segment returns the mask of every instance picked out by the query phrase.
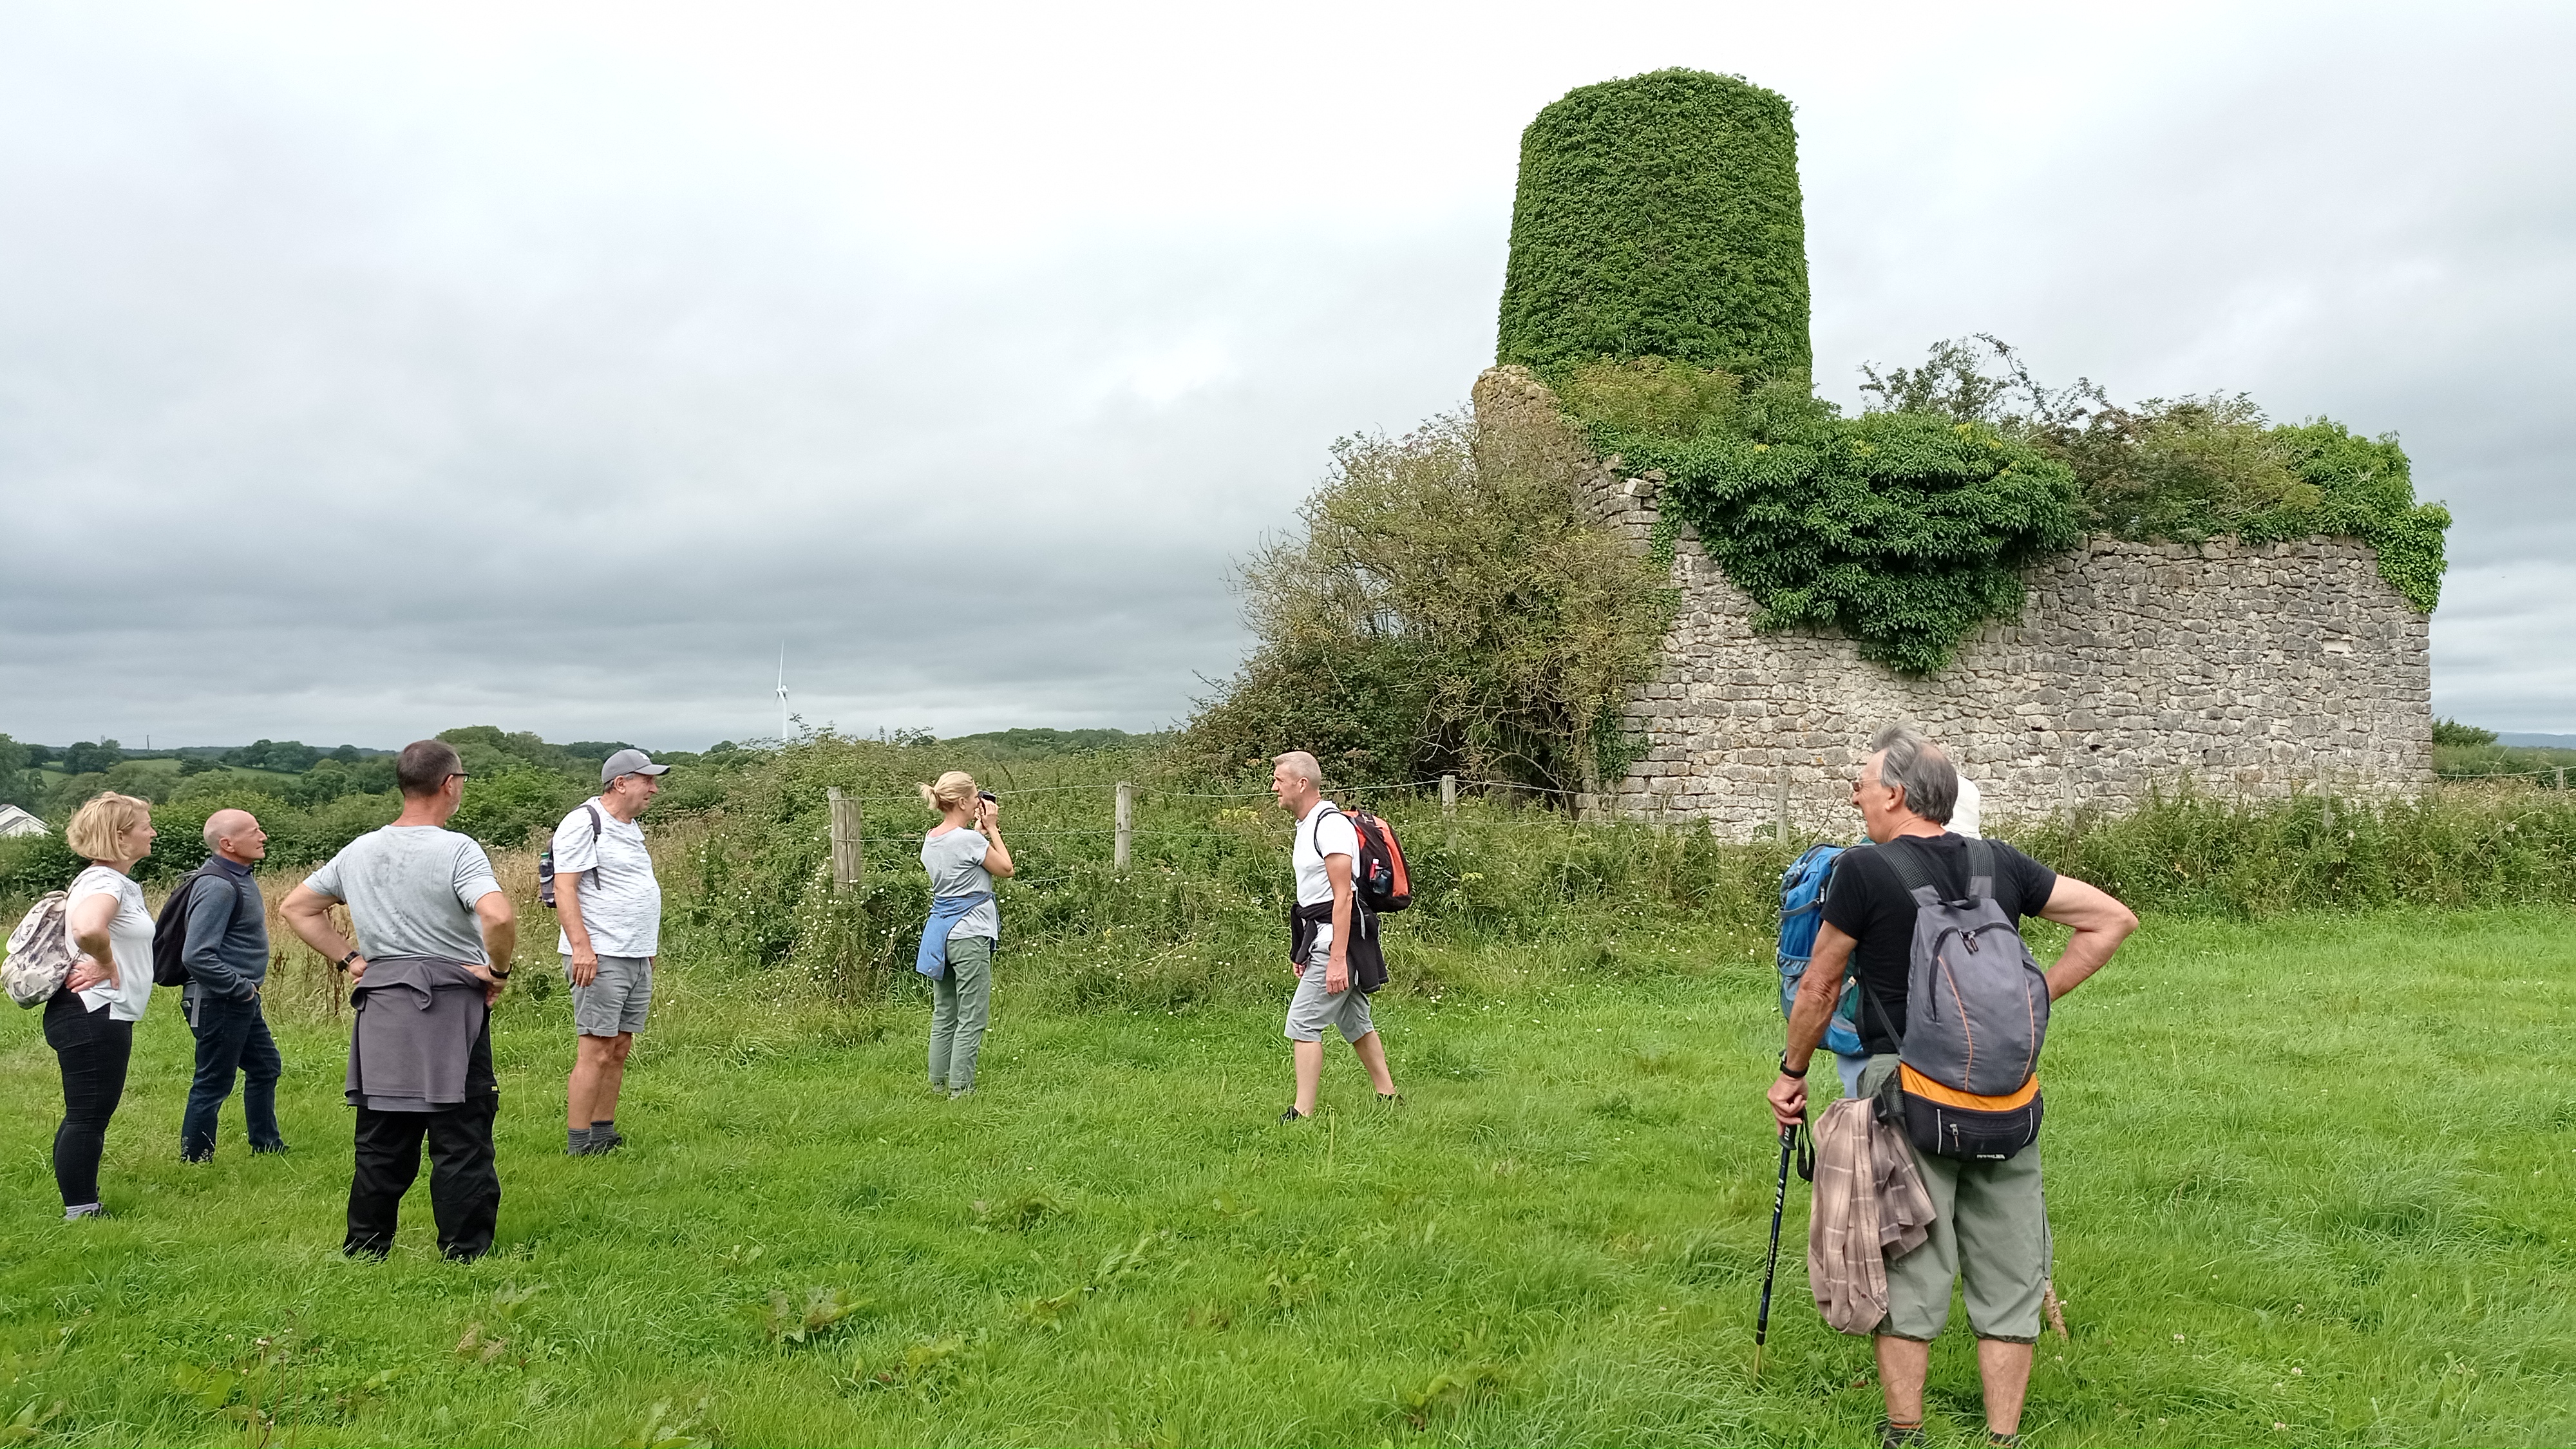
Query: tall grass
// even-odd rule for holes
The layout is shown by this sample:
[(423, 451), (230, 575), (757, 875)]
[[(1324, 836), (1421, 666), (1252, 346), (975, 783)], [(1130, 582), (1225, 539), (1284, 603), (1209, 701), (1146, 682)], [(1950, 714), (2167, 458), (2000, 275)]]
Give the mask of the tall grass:
[[(962, 766), (999, 791), (1019, 877), (1000, 886), (1006, 951), (1045, 957), (1071, 1000), (1166, 1008), (1229, 997), (1244, 965), (1282, 953), (1291, 825), (1253, 781), (1219, 789), (1168, 774), (1152, 752), (1110, 751), (1040, 762), (983, 760), (954, 746), (808, 738), (739, 772), (722, 801), (673, 846), (673, 926), (693, 948), (751, 967), (792, 967), (847, 1000), (877, 996), (908, 967), (929, 897), (915, 852), (933, 817), (912, 795), (913, 783)], [(2576, 812), (2565, 795), (2510, 782), (2445, 786), (2410, 801), (2350, 801), (2319, 796), (2237, 803), (2188, 792), (2157, 796), (2135, 813), (2002, 822), (1995, 831), (2056, 868), (2100, 885), (2142, 910), (2248, 919), (2302, 910), (2576, 901)], [(1610, 954), (1675, 922), (1764, 933), (1774, 918), (1779, 870), (1804, 842), (1727, 844), (1700, 830), (1578, 822), (1517, 797), (1463, 798), (1452, 818), (1423, 790), (1328, 790), (1381, 811), (1399, 830), (1413, 870), (1414, 907), (1387, 920), (1390, 943), (1592, 948)], [(846, 893), (830, 881), (827, 789), (859, 797), (866, 833), (864, 880)], [(1123, 778), (1138, 786), (1131, 867), (1112, 867), (1113, 786)]]

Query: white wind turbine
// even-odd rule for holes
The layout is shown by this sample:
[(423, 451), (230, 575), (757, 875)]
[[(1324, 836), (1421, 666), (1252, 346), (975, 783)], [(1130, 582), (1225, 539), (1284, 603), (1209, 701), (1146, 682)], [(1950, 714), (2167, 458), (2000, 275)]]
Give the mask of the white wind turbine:
[(789, 693), (784, 678), (784, 664), (785, 646), (783, 642), (780, 651), (776, 695), (781, 713), (779, 737), (782, 746), (790, 741)]

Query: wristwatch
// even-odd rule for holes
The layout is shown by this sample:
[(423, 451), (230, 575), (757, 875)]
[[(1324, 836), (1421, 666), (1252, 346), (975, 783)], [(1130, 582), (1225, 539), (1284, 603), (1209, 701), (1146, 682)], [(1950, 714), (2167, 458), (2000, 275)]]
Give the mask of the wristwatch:
[(1787, 1065), (1784, 1052), (1780, 1058), (1779, 1069), (1781, 1074), (1795, 1079), (1804, 1080), (1807, 1075), (1807, 1069), (1792, 1070)]
[(487, 971), (494, 979), (506, 981), (512, 973), (508, 970), (503, 969), (495, 964), (487, 964)]
[(363, 953), (357, 949), (352, 949), (348, 954), (338, 960), (335, 964), (335, 970), (342, 973), (346, 972), (351, 962), (359, 958)]

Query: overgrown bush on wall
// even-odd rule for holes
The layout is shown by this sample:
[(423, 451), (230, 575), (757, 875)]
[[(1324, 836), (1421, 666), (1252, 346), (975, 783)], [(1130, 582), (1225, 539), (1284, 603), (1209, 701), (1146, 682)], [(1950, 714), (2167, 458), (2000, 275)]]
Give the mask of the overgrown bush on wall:
[(2019, 615), (2022, 569), (2096, 531), (2138, 541), (2196, 541), (2227, 535), (2257, 544), (2321, 535), (2356, 536), (2374, 545), (2381, 574), (2420, 610), (2438, 603), (2448, 511), (2415, 502), (2407, 457), (2393, 436), (2367, 439), (2328, 419), (2275, 426), (2242, 394), (2115, 405), (2088, 379), (2057, 389), (2035, 382), (2010, 346), (1984, 338), (1937, 343), (1919, 368), (1863, 369), (1877, 406), (1852, 419), (1801, 389), (1772, 383), (1746, 391), (1733, 377), (1661, 358), (1596, 361), (1567, 371), (1559, 398), (1602, 455), (1618, 454), (1627, 472), (1661, 471), (1665, 525), (1692, 525), (1715, 563), (1757, 604), (1759, 626), (1828, 625), (1853, 635), (1863, 655), (1915, 673), (1940, 668), (1978, 625)]
[(2078, 494), (2070, 468), (1991, 426), (1912, 411), (1845, 417), (1798, 385), (1768, 384), (1739, 399), (1729, 387), (1676, 385), (1673, 364), (1603, 364), (1578, 372), (1573, 390), (1580, 397), (1633, 400), (1659, 391), (1672, 405), (1661, 415), (1632, 406), (1590, 422), (1593, 444), (1635, 470), (1660, 471), (1666, 479), (1660, 494), (1666, 527), (1691, 524), (1713, 561), (1756, 602), (1759, 627), (1838, 627), (1857, 639), (1863, 656), (1919, 673), (1947, 664), (1958, 642), (1983, 621), (2017, 616), (2025, 593), (2020, 569), (2080, 541)]
[(2414, 607), (2428, 612), (2438, 604), (2450, 515), (2441, 505), (2416, 503), (2408, 459), (2392, 433), (2366, 438), (2327, 418), (2275, 426), (2247, 394), (2190, 396), (2120, 406), (2088, 378), (2060, 388), (2037, 382), (2016, 350), (1993, 336), (1937, 341), (1917, 368), (1864, 368), (1866, 393), (1884, 410), (1927, 413), (1992, 427), (2068, 464), (2081, 485), (2086, 529), (2139, 541), (2194, 541), (2226, 535), (2259, 544), (2320, 535), (2354, 536), (2373, 544), (2381, 573)]
[(1588, 765), (1624, 769), (1617, 714), (1630, 684), (1651, 669), (1674, 602), (1658, 568), (1637, 557), (1605, 528), (1577, 516), (1563, 479), (1560, 437), (1515, 420), (1483, 426), (1463, 414), (1441, 417), (1400, 441), (1371, 436), (1337, 443), (1331, 475), (1303, 508), (1304, 531), (1260, 550), (1240, 572), (1245, 614), (1259, 641), (1254, 655), (1191, 724), (1180, 753), (1207, 776), (1265, 774), (1267, 757), (1292, 748), (1314, 750), (1336, 781), (1370, 783), (1445, 771), (1559, 788), (1579, 787)]
[(1499, 358), (1554, 380), (1570, 367), (1601, 357), (1660, 356), (1753, 378), (1809, 382), (1809, 298), (1795, 132), (1787, 100), (1741, 78), (1670, 69), (1576, 89), (1542, 110), (1524, 131), (1499, 332)]

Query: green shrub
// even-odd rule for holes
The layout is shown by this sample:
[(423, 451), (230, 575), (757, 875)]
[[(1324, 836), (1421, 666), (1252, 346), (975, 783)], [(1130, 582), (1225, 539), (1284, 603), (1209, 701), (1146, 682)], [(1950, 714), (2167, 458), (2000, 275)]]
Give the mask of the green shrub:
[(1267, 546), (1241, 569), (1241, 592), (1259, 647), (1239, 674), (1191, 724), (1184, 753), (1207, 779), (1267, 774), (1266, 759), (1286, 749), (1311, 749), (1338, 778), (1371, 783), (1451, 771), (1565, 788), (1580, 785), (1588, 766), (1614, 772), (1625, 764), (1617, 721), (1628, 687), (1652, 668), (1675, 601), (1658, 568), (1640, 559), (1607, 529), (1577, 515), (1561, 471), (1562, 434), (1517, 417), (1480, 424), (1459, 413), (1439, 418), (1400, 441), (1374, 436), (1337, 442), (1333, 473), (1303, 508), (1304, 533)]
[(1802, 201), (1790, 104), (1741, 78), (1671, 68), (1575, 89), (1542, 110), (1524, 131), (1499, 332), (1498, 361), (1522, 364), (1551, 379), (1595, 358), (1659, 357), (1806, 387), (1812, 369)]
[(1757, 627), (1839, 627), (1858, 641), (1862, 655), (1911, 672), (1929, 672), (1949, 662), (1959, 641), (1984, 621), (2016, 618), (2026, 595), (2021, 569), (2080, 540), (2075, 481), (2068, 467), (1990, 426), (1919, 413), (1872, 413), (1848, 420), (1801, 389), (1773, 384), (1746, 396), (1725, 426), (1707, 426), (1685, 441), (1593, 421), (1590, 432), (1600, 452), (1621, 454), (1630, 469), (1662, 471), (1665, 526), (1692, 525), (1713, 561), (1758, 605)]
[(2506, 784), (2445, 787), (2414, 799), (2377, 803), (2317, 797), (2234, 804), (2191, 791), (2162, 795), (2131, 815), (2028, 822), (1997, 831), (2044, 862), (2108, 890), (2136, 909), (2251, 918), (2298, 910), (2363, 909), (2400, 905), (2452, 907), (2576, 901), (2576, 810), (2567, 794)]
[(2036, 382), (2014, 348), (1990, 335), (1936, 342), (1916, 369), (1863, 367), (1867, 392), (1887, 411), (1930, 414), (1993, 428), (2068, 465), (2081, 489), (2084, 528), (2126, 539), (2196, 541), (2228, 534), (2256, 544), (2323, 535), (2358, 537), (2373, 545), (2381, 574), (2416, 608), (2430, 612), (2438, 603), (2449, 515), (2441, 506), (2416, 503), (2408, 459), (2393, 434), (2367, 439), (2326, 418), (2294, 426), (2272, 424), (2247, 395), (2211, 395), (2116, 406), (2089, 378), (2057, 389)]
[(2434, 721), (2432, 739), (2435, 746), (2494, 746), (2500, 738), (2497, 732), (2463, 724), (2452, 719), (2445, 718)]
[(86, 863), (68, 848), (57, 830), (37, 835), (0, 837), (0, 917), (0, 932), (14, 929), (26, 904), (48, 892), (66, 887)]

